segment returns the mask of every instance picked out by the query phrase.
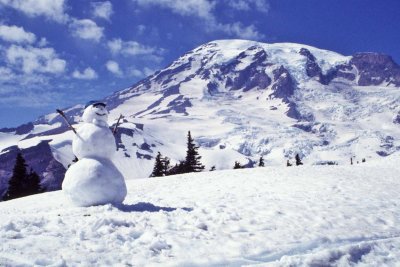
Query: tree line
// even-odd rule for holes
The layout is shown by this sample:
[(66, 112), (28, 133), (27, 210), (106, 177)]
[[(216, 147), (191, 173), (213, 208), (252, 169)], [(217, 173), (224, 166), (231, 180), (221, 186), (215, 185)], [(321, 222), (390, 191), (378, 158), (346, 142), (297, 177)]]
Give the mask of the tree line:
[[(187, 138), (187, 148), (186, 155), (185, 159), (176, 164), (172, 166), (170, 160), (167, 156), (163, 156), (159, 151), (156, 157), (154, 166), (150, 177), (158, 177), (194, 172), (199, 172), (203, 171), (205, 167), (200, 161), (201, 157), (198, 152), (199, 147), (195, 145), (194, 140), (191, 135), (191, 131), (188, 131)], [(232, 169), (237, 169), (246, 168), (240, 162), (236, 161), (235, 162)], [(295, 157), (295, 162), (296, 166), (303, 165), (303, 164), (298, 153)], [(258, 163), (258, 167), (264, 167), (265, 165), (263, 156), (261, 156)], [(213, 165), (209, 171), (213, 171), (217, 168)], [(288, 159), (287, 166), (293, 166)]]
[(158, 177), (179, 174), (194, 172), (198, 172), (203, 171), (205, 167), (200, 161), (201, 157), (198, 152), (199, 147), (195, 145), (194, 140), (191, 135), (191, 131), (188, 131), (187, 140), (187, 148), (186, 155), (185, 159), (176, 164), (172, 166), (168, 157), (164, 157), (159, 151), (155, 160), (155, 164), (152, 172), (150, 177)]

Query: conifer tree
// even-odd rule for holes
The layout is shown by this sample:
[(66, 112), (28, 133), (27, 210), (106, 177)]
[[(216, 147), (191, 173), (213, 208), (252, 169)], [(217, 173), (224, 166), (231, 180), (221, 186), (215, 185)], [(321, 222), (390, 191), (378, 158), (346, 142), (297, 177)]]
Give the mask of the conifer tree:
[(205, 167), (206, 166), (202, 165), (200, 161), (201, 157), (198, 152), (199, 147), (194, 144), (194, 141), (191, 135), (190, 131), (188, 131), (187, 144), (187, 151), (185, 161), (184, 160), (185, 173), (192, 172), (198, 172), (202, 171)]
[(150, 176), (151, 177), (160, 177), (164, 175), (164, 165), (162, 159), (163, 159), (161, 154), (159, 151), (158, 153), (155, 160), (155, 164), (152, 172)]
[(25, 196), (24, 191), (24, 182), (27, 176), (27, 170), (26, 168), (27, 166), (23, 157), (21, 153), (18, 153), (17, 155), (15, 164), (13, 169), (13, 173), (9, 181), (9, 186), (4, 198), (4, 200), (9, 200)]
[(243, 168), (241, 164), (239, 163), (241, 162), (235, 161), (235, 163), (233, 169), (239, 169)]
[(170, 159), (167, 157), (162, 157), (161, 160), (162, 164), (162, 168), (163, 176), (167, 176), (170, 169), (171, 168), (170, 163)]
[(287, 161), (287, 167), (293, 166), (292, 165), (288, 159)]
[(24, 188), (25, 186), (25, 195), (31, 195), (41, 193), (42, 191), (40, 183), (41, 182), (40, 179), (39, 175), (34, 171), (31, 169), (29, 174), (28, 174), (26, 178)]
[(296, 154), (295, 158), (296, 162), (296, 166), (303, 165), (303, 163), (301, 161), (299, 154)]
[(186, 167), (184, 166), (186, 166), (184, 161), (180, 161), (180, 163), (175, 164), (175, 166), (171, 168), (167, 171), (167, 175), (172, 175), (181, 174), (186, 172)]
[(265, 165), (264, 160), (262, 155), (259, 160), (259, 165), (257, 166), (261, 167), (264, 167)]

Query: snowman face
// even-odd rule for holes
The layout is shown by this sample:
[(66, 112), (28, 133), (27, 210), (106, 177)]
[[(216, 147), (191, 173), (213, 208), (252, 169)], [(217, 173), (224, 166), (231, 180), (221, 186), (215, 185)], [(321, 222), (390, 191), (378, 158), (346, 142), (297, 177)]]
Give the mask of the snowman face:
[(84, 111), (84, 112), (82, 116), (82, 120), (87, 123), (93, 123), (102, 122), (107, 123), (108, 115), (109, 113), (106, 108), (104, 104), (95, 104), (88, 106)]

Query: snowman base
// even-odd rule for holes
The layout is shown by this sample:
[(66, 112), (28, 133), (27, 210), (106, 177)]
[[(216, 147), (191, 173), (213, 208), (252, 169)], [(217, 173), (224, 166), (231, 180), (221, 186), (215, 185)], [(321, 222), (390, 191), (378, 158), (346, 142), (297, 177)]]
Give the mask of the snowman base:
[(84, 158), (70, 166), (66, 173), (62, 186), (63, 193), (69, 201), (76, 206), (85, 207), (97, 205), (111, 204), (116, 205), (121, 204), (126, 197), (127, 191), (123, 176), (111, 161), (107, 159)]

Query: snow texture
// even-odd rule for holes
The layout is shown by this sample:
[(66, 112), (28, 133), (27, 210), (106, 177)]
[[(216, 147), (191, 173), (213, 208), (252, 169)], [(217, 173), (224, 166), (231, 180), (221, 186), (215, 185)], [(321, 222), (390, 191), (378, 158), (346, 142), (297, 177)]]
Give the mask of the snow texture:
[(326, 166), (273, 167), (207, 172), (149, 179), (128, 180), (129, 193), (123, 205), (109, 205), (90, 207), (74, 207), (65, 201), (62, 192), (52, 192), (0, 203), (0, 262), (6, 266), (398, 266), (400, 259), (400, 224), (398, 164), (400, 157), (398, 153), (381, 160), (352, 165)]

